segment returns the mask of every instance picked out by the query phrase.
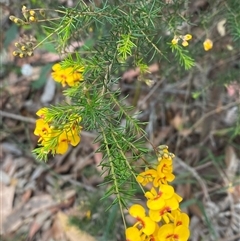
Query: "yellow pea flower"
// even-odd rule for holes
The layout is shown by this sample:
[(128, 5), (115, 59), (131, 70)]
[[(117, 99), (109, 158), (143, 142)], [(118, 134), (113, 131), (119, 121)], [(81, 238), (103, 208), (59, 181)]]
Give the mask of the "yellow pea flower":
[(135, 204), (131, 206), (129, 210), (129, 214), (137, 220), (136, 224), (133, 226), (138, 226), (138, 224), (141, 228), (141, 230), (144, 234), (149, 235), (153, 234), (156, 226), (154, 221), (149, 217), (145, 215), (145, 210), (142, 206), (138, 204)]
[(141, 236), (141, 232), (137, 229), (139, 228), (134, 227), (130, 227), (126, 229), (125, 233), (126, 237), (126, 241), (142, 241)]
[(192, 35), (190, 34), (186, 34), (183, 38), (184, 40), (188, 40), (187, 41), (192, 39)]
[(43, 119), (45, 118), (45, 115), (48, 111), (49, 110), (45, 107), (44, 107), (40, 109), (36, 112), (36, 115)]
[(136, 179), (138, 183), (142, 184), (144, 186), (148, 184), (149, 182), (153, 182), (154, 180), (158, 175), (156, 170), (152, 169), (149, 169), (139, 174)]
[(84, 67), (82, 67), (76, 70), (73, 68), (72, 67), (64, 68), (58, 63), (54, 65), (53, 64), (52, 70), (53, 70), (52, 74), (52, 78), (57, 82), (59, 82), (61, 83), (63, 87), (67, 84), (70, 86), (74, 86), (78, 84), (81, 81), (83, 81), (83, 77), (82, 73), (84, 69)]
[(158, 235), (158, 239), (162, 241), (176, 240), (187, 241), (190, 235), (190, 232), (188, 228), (182, 225), (178, 226), (176, 226), (173, 224), (166, 224), (159, 228)]
[(205, 51), (209, 51), (211, 48), (212, 50), (213, 44), (212, 40), (208, 39), (207, 39), (203, 42), (203, 46)]
[(163, 184), (159, 187), (158, 192), (157, 192), (155, 188), (153, 188), (149, 191), (145, 193), (145, 197), (148, 199), (147, 203), (147, 207), (150, 209), (154, 210), (158, 210), (164, 206), (166, 202), (166, 198), (167, 199), (171, 198), (174, 194), (174, 189), (172, 186), (168, 185), (165, 185)]
[(179, 37), (175, 35), (171, 42), (172, 42), (173, 46), (174, 45), (178, 44), (179, 38)]
[(182, 199), (178, 194), (174, 193), (174, 195), (170, 198), (165, 200), (165, 205), (157, 210), (152, 210), (150, 205), (149, 210), (149, 215), (152, 220), (156, 222), (158, 222), (162, 220), (162, 219), (166, 222), (164, 223), (169, 223), (171, 219), (173, 222), (174, 218), (171, 212), (178, 209), (179, 207), (179, 202), (183, 201), (182, 200)]
[(188, 46), (189, 45), (187, 41), (183, 41), (182, 44), (184, 47)]

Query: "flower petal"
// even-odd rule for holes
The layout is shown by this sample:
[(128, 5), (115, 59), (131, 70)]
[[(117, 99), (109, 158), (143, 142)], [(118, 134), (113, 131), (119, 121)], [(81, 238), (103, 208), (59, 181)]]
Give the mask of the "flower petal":
[(168, 238), (173, 237), (174, 233), (174, 225), (172, 224), (166, 224), (164, 225), (159, 228), (158, 235), (158, 239), (162, 241), (172, 240), (174, 239), (170, 239)]
[(187, 241), (190, 235), (190, 232), (188, 228), (182, 225), (178, 226), (174, 229), (174, 238), (179, 241)]
[(140, 217), (138, 218), (141, 218), (145, 217), (145, 210), (142, 206), (138, 204), (135, 204), (131, 206), (129, 210), (129, 214), (134, 217), (136, 218)]
[(143, 224), (142, 231), (142, 232), (146, 234), (146, 235), (150, 235), (154, 233), (156, 225), (154, 221), (149, 217), (144, 217), (142, 220), (142, 226)]
[(130, 227), (126, 229), (125, 232), (126, 237), (126, 241), (141, 241), (141, 232), (135, 227)]

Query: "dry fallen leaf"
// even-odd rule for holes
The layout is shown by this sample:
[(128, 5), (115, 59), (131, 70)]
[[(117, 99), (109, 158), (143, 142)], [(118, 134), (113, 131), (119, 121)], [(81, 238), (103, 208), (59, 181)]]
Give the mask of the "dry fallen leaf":
[(29, 229), (29, 233), (28, 236), (29, 240), (32, 240), (34, 236), (39, 230), (43, 225), (44, 223), (52, 214), (51, 212), (47, 210), (47, 211), (39, 213), (34, 220), (31, 225)]
[(183, 121), (184, 121), (182, 117), (181, 118), (180, 114), (176, 114), (175, 116), (171, 121), (171, 125), (177, 130), (181, 130), (183, 126)]
[(27, 203), (22, 206), (21, 206), (15, 210), (9, 215), (7, 217), (3, 223), (3, 231), (4, 233), (8, 233), (16, 231), (23, 223), (23, 220), (29, 218), (34, 215), (40, 212), (44, 211), (48, 208), (53, 206), (57, 204), (57, 201), (54, 201), (50, 195), (43, 195), (39, 196), (36, 196), (31, 198)]
[(0, 183), (0, 219), (0, 233), (3, 233), (3, 224), (7, 216), (12, 212), (13, 201), (15, 190), (15, 185), (7, 186), (2, 183)]
[(69, 217), (64, 213), (60, 211), (57, 214), (56, 218), (57, 218), (62, 229), (66, 237), (69, 241), (95, 241), (95, 238), (85, 232), (81, 231), (80, 229), (75, 226), (71, 225), (69, 225)]
[(238, 114), (238, 108), (239, 107), (235, 106), (230, 108), (226, 111), (226, 115), (224, 117), (224, 121), (228, 126), (232, 126), (237, 122)]
[(190, 210), (192, 214), (195, 214), (193, 215), (199, 218), (202, 219), (202, 215), (203, 215), (201, 210), (199, 206), (200, 205), (198, 205), (195, 203), (189, 206), (189, 210)]
[(221, 37), (222, 35), (222, 37), (226, 35), (226, 26), (225, 28), (226, 19), (222, 19), (222, 20), (218, 22), (217, 26), (217, 30), (220, 35)]
[(56, 86), (56, 82), (50, 77), (52, 76), (50, 76), (47, 81), (44, 88), (43, 94), (42, 94), (40, 99), (42, 103), (47, 103), (53, 100), (55, 92)]
[[(134, 69), (131, 69), (125, 72), (122, 76), (122, 80), (124, 80), (130, 82), (140, 74), (140, 69), (138, 68)], [(157, 72), (159, 69), (159, 65), (155, 63), (155, 64), (150, 65), (147, 72), (152, 73)]]
[[(163, 140), (169, 136), (173, 130), (174, 129), (170, 126), (164, 126), (164, 128), (163, 126), (159, 132), (158, 130), (158, 132), (155, 136), (154, 141), (153, 139), (153, 144), (156, 146), (163, 142)], [(149, 148), (151, 148), (150, 145)]]
[(227, 146), (225, 152), (225, 158), (226, 168), (225, 172), (227, 176), (229, 181), (232, 182), (235, 176), (238, 169), (239, 164), (240, 160), (238, 159), (236, 154), (234, 148), (230, 146)]

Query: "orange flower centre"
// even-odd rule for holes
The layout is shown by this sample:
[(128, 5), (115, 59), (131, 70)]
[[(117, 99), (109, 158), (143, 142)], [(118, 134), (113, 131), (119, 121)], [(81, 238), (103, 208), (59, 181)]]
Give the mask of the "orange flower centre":
[(59, 76), (64, 80), (66, 80), (67, 77), (66, 76), (62, 74), (62, 75)]
[(182, 225), (182, 221), (178, 221), (176, 224), (176, 226), (178, 226)]
[(171, 210), (171, 208), (167, 206), (168, 207), (164, 207), (160, 212), (161, 217), (163, 215), (167, 212), (170, 212)]
[(153, 200), (157, 200), (157, 199), (161, 198), (161, 197), (163, 193), (163, 192), (160, 191), (158, 194)]
[(139, 217), (136, 218), (140, 225), (144, 228), (145, 228), (145, 222)]
[(166, 239), (177, 241), (179, 240), (179, 236), (175, 234), (168, 234), (170, 235), (166, 236)]

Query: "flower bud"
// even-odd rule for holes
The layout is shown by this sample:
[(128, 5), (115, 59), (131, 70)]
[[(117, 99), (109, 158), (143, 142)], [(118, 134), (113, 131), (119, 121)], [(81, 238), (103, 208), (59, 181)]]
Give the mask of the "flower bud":
[(19, 57), (21, 58), (25, 57), (24, 53), (19, 53)]
[(189, 45), (187, 41), (183, 41), (182, 44), (184, 47), (188, 46)]
[(15, 51), (14, 50), (12, 54), (14, 55), (12, 56), (18, 56), (19, 54), (19, 52)]
[(37, 19), (33, 16), (30, 16), (29, 19), (30, 22), (35, 22), (36, 20)]
[(14, 47), (20, 48), (21, 46), (22, 45), (18, 42), (17, 41), (14, 45), (16, 46)]
[(166, 145), (160, 145), (158, 148), (161, 150), (168, 149), (168, 146)]
[(22, 51), (25, 51), (26, 50), (26, 46), (23, 45), (21, 48)]
[(35, 16), (35, 11), (34, 10), (30, 10), (29, 12), (31, 16)]
[(10, 18), (9, 19), (14, 22), (14, 21), (16, 17), (12, 15), (8, 17)]
[(172, 42), (173, 45), (176, 45), (178, 42), (179, 41), (179, 37), (175, 36), (174, 37), (171, 42)]
[(203, 44), (203, 46), (205, 51), (209, 51), (211, 48), (212, 50), (213, 44), (212, 40), (208, 39), (206, 39)]
[(192, 35), (191, 34), (187, 34), (183, 37), (185, 41), (186, 40), (191, 40), (192, 39)]

